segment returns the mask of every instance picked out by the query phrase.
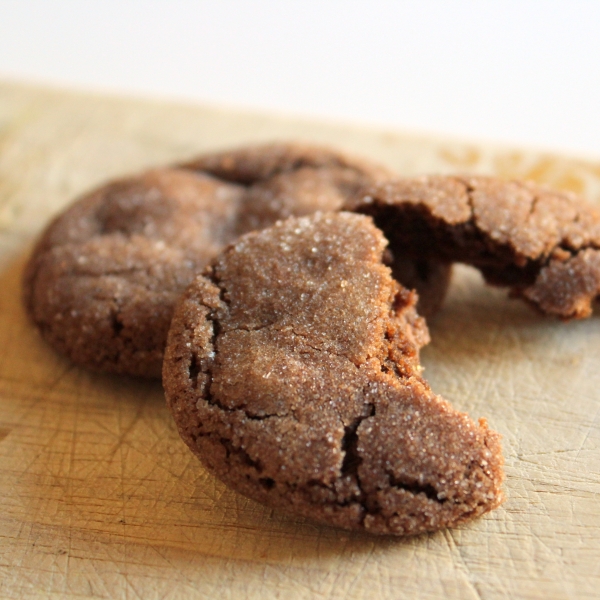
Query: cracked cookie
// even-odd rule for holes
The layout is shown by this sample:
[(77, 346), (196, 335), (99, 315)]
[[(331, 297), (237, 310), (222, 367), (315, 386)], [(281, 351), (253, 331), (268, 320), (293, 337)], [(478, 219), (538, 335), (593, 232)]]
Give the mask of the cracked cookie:
[(386, 241), (368, 217), (347, 213), (318, 213), (310, 217), (290, 218), (262, 231), (247, 234), (226, 248), (188, 288), (178, 303), (171, 326), (163, 370), (166, 398), (183, 439), (209, 470), (235, 490), (265, 504), (332, 525), (382, 534), (415, 534), (453, 525), (487, 512), (500, 504), (503, 473), (499, 435), (489, 429), (483, 419), (478, 424), (433, 393), (421, 374), (418, 351), (429, 339), (426, 326), (415, 310), (415, 293), (398, 285), (381, 261)]
[(492, 178), (432, 176), (384, 182), (362, 191), (345, 204), (345, 209), (370, 215), (389, 239), (392, 252), (408, 258), (439, 259), (445, 263), (462, 262), (477, 267), (490, 284), (510, 287), (512, 297), (521, 297), (543, 312), (565, 319), (588, 317), (592, 311), (591, 304), (600, 293), (600, 212), (574, 195), (547, 190), (530, 183), (516, 181), (504, 182)]
[[(288, 216), (309, 214), (317, 210), (338, 210), (346, 197), (363, 185), (390, 174), (387, 170), (320, 148), (282, 144), (246, 148), (223, 154), (207, 155), (184, 167), (158, 169), (105, 185), (75, 203), (50, 224), (37, 245), (25, 273), (25, 303), (30, 315), (50, 345), (77, 363), (97, 370), (160, 378), (164, 347), (175, 300), (193, 278), (222, 247), (244, 232), (263, 227)], [(427, 262), (402, 261), (398, 274), (407, 285), (419, 289), (430, 311), (439, 306), (447, 286), (448, 273)]]
[(150, 377), (160, 377), (164, 347), (174, 304), (182, 291), (213, 256), (235, 236), (233, 232), (235, 217), (243, 193), (242, 189), (207, 176), (176, 169), (160, 169), (106, 185), (78, 201), (51, 223), (38, 243), (25, 271), (24, 298), (28, 312), (46, 340), (56, 349), (74, 362), (97, 370), (118, 372)]

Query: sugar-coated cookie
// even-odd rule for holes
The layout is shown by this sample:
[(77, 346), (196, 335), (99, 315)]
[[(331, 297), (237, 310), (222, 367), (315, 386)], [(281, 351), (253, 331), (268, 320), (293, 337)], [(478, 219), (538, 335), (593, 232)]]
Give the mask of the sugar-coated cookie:
[(490, 511), (502, 502), (502, 459), (499, 437), (482, 419), (477, 423), (432, 391), (421, 375), (418, 350), (429, 340), (426, 326), (415, 310), (415, 294), (396, 283), (382, 261), (386, 240), (368, 217), (343, 212), (288, 219), (262, 231), (244, 235), (213, 260), (203, 275), (195, 279), (178, 303), (171, 326), (162, 376), (168, 403), (183, 439), (209, 470), (234, 489), (262, 503), (331, 525), (383, 534), (414, 534), (451, 526)]

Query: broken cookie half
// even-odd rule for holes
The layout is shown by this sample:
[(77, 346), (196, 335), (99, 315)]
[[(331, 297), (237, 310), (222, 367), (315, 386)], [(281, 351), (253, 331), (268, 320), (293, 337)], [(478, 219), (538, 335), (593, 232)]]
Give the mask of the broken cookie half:
[(433, 260), (437, 259), (443, 263), (462, 262), (479, 268), (488, 283), (509, 287), (512, 295), (522, 297), (543, 312), (565, 319), (588, 317), (592, 311), (592, 302), (600, 293), (600, 212), (573, 194), (551, 191), (527, 182), (515, 181), (504, 182), (490, 177), (431, 176), (409, 179), (389, 180), (362, 190), (345, 204), (345, 209), (370, 215), (389, 239), (392, 253), (405, 257)]
[(170, 331), (163, 371), (163, 381), (168, 403), (183, 439), (209, 470), (234, 489), (262, 503), (328, 524), (382, 534), (415, 534), (457, 524), (497, 507), (502, 501), (501, 485), (503, 478), (500, 436), (488, 428), (483, 419), (478, 424), (433, 393), (421, 374), (418, 351), (429, 339), (426, 326), (415, 310), (416, 294), (397, 285), (381, 261), (386, 240), (368, 217), (346, 213), (318, 213), (312, 217), (291, 218), (261, 232), (247, 234), (223, 251), (205, 272), (192, 283), (178, 303)]

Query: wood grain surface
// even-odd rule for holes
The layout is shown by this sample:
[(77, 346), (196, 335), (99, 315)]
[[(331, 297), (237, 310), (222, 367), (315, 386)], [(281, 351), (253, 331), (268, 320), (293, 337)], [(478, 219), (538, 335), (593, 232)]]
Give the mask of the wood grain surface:
[(0, 598), (141, 598), (145, 600), (196, 598), (484, 598), (600, 598), (600, 317), (567, 324), (541, 317), (500, 290), (487, 288), (472, 269), (458, 268), (444, 311), (431, 323), (432, 342), (422, 355), (431, 387), (476, 418), (484, 415), (504, 437), (507, 501), (501, 508), (464, 527), (409, 539), (377, 538), (319, 526), (263, 507), (231, 491), (207, 474), (180, 440), (165, 405), (160, 384), (88, 373), (54, 354), (26, 320), (20, 301), (20, 276), (34, 237), (49, 219), (77, 195), (108, 178), (166, 162), (188, 158), (199, 152), (254, 141), (295, 139), (332, 144), (384, 162), (405, 174), (464, 171), (523, 177), (584, 194), (600, 203), (600, 164), (538, 153), (265, 115), (69, 93), (0, 83), (0, 566)]

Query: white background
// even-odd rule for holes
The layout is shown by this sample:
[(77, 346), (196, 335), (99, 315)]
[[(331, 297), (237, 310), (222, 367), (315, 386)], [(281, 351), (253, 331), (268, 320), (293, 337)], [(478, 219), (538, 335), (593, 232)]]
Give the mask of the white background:
[(0, 78), (138, 95), (160, 97), (373, 124), (413, 132), (440, 133), (472, 139), (505, 142), (600, 158), (600, 0), (504, 0), (452, 1), (256, 0), (252, 1), (152, 0), (0, 0)]

